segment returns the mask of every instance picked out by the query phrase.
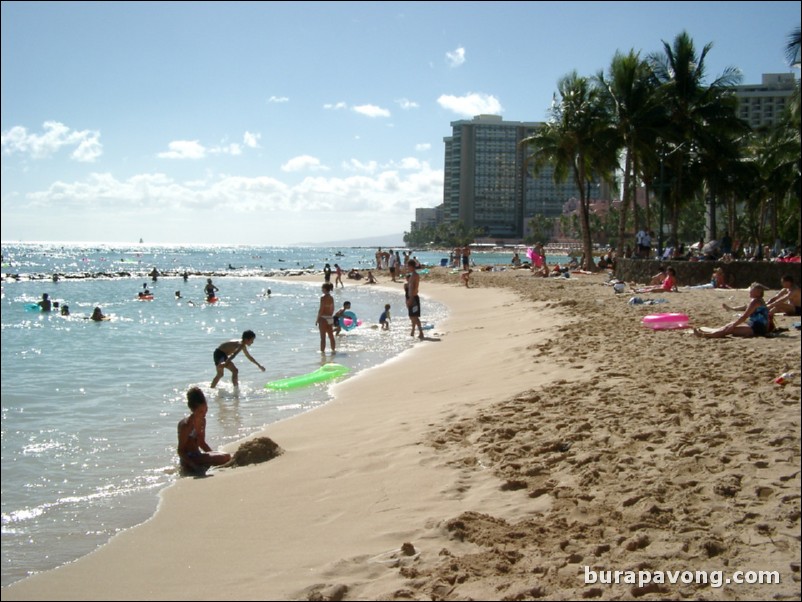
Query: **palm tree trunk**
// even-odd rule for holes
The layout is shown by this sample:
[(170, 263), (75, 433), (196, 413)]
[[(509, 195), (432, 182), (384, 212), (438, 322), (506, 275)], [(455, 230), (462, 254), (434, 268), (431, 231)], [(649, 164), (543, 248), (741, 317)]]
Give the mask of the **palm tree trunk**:
[(631, 189), (632, 171), (632, 160), (631, 153), (627, 151), (625, 162), (622, 202), (619, 217), (617, 240), (617, 248), (623, 251), (624, 244), (629, 204), (634, 201), (634, 196)]

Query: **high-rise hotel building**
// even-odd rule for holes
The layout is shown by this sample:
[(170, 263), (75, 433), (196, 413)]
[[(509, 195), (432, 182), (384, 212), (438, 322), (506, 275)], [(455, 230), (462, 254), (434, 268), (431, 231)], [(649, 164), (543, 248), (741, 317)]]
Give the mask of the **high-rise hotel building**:
[(745, 121), (754, 129), (768, 128), (779, 122), (794, 92), (796, 85), (795, 76), (791, 73), (763, 74), (761, 84), (751, 84), (734, 86), (734, 93), (738, 100), (738, 116)]
[[(564, 204), (570, 199), (579, 197), (578, 191), (570, 178), (558, 184), (553, 181), (553, 168), (545, 167), (534, 178), (527, 172), (525, 160), (528, 150), (519, 143), (525, 138), (532, 135), (541, 124), (536, 122), (512, 122), (495, 115), (480, 115), (471, 119), (452, 122), (452, 135), (444, 139), (445, 145), (443, 222), (447, 224), (460, 221), (469, 227), (482, 229), (486, 237), (518, 239), (524, 237), (525, 223), (536, 214), (542, 214), (548, 218), (562, 215)], [(591, 197), (598, 198), (599, 188), (594, 186)]]

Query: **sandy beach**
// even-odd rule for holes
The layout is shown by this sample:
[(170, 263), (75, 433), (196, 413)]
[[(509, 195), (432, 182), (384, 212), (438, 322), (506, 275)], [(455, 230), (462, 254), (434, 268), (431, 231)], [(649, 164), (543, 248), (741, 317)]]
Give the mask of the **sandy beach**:
[[(528, 271), (474, 272), (470, 290), (446, 269), (435, 269), (421, 282), (424, 320), (427, 297), (448, 305), (451, 316), (402, 356), (334, 386), (334, 401), (312, 412), (268, 427), (263, 433), (284, 450), (266, 463), (214, 471), (208, 479), (185, 479), (163, 492), (158, 514), (83, 559), (2, 589), (2, 600), (83, 599), (369, 600), (700, 599), (713, 600), (800, 599), (800, 332), (790, 326), (800, 318), (778, 317), (782, 332), (771, 338), (709, 340), (694, 337), (690, 330), (651, 331), (639, 322), (648, 313), (685, 312), (694, 326), (721, 326), (733, 316), (720, 305), (746, 303), (745, 290), (687, 290), (663, 296), (669, 303), (653, 306), (627, 304), (631, 294), (615, 294), (603, 274), (552, 280), (532, 277)], [(402, 308), (394, 308), (392, 328), (407, 337), (410, 329)], [(774, 572), (774, 584), (737, 583), (758, 578), (756, 571)], [(773, 379), (790, 370), (798, 374), (788, 386), (776, 385)], [(617, 570), (620, 583), (607, 583)], [(380, 274), (382, 285), (397, 286)]]

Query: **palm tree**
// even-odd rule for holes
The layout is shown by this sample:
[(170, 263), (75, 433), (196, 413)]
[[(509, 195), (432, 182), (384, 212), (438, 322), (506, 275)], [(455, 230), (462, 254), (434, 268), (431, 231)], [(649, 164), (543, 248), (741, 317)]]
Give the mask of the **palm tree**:
[(735, 68), (729, 67), (709, 85), (705, 85), (705, 60), (713, 45), (708, 43), (698, 55), (692, 39), (685, 31), (674, 38), (673, 46), (663, 41), (664, 53), (649, 54), (648, 60), (660, 89), (660, 94), (668, 113), (668, 126), (665, 137), (666, 141), (674, 150), (666, 160), (673, 175), (673, 181), (669, 199), (670, 219), (672, 238), (676, 236), (682, 202), (701, 189), (702, 181), (688, 178), (689, 167), (703, 154), (712, 154), (716, 137), (729, 135), (731, 128), (742, 132), (742, 124), (735, 115), (735, 105), (730, 93), (732, 86), (740, 81), (740, 74)]
[(603, 99), (607, 104), (620, 144), (624, 151), (623, 193), (617, 233), (617, 242), (619, 249), (623, 249), (629, 206), (633, 209), (635, 230), (638, 230), (637, 206), (635, 200), (638, 178), (643, 163), (642, 158), (654, 148), (659, 132), (665, 121), (665, 112), (657, 101), (656, 87), (649, 64), (640, 58), (640, 54), (631, 49), (628, 54), (616, 53), (612, 60), (607, 77), (601, 70), (595, 78), (600, 87)]
[(536, 172), (549, 163), (553, 165), (555, 182), (564, 181), (570, 173), (580, 194), (579, 212), (584, 254), (583, 269), (595, 270), (590, 223), (590, 184), (595, 176), (610, 179), (615, 167), (617, 151), (614, 134), (597, 88), (593, 86), (588, 78), (581, 77), (574, 71), (558, 81), (559, 101), (555, 98), (550, 109), (550, 119), (531, 136), (521, 141), (530, 151), (526, 161)]

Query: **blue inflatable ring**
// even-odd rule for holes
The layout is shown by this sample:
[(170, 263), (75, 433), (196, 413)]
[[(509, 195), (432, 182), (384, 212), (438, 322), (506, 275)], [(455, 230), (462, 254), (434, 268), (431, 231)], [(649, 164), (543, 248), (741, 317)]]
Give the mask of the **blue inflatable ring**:
[(341, 314), (339, 319), (340, 325), (345, 331), (349, 331), (357, 327), (358, 323), (356, 314), (349, 309)]

